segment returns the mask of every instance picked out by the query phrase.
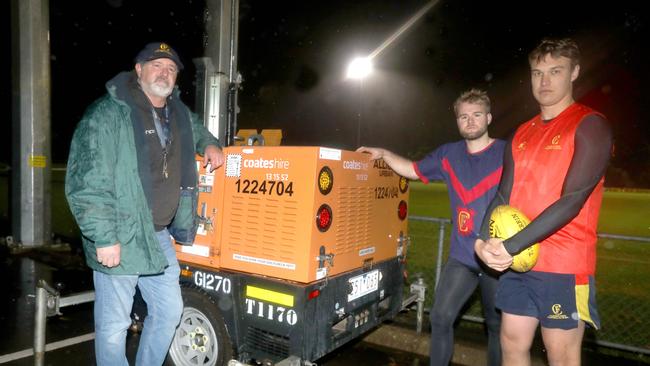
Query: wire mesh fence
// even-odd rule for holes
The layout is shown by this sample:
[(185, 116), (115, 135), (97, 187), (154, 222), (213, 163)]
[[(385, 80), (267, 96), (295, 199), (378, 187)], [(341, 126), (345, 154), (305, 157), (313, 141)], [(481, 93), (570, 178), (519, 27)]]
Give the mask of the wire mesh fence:
[[(650, 237), (636, 237), (599, 233), (597, 248), (598, 255), (596, 277), (598, 311), (601, 319), (601, 328), (597, 331), (588, 328), (584, 339), (601, 346), (648, 355), (650, 354)], [(450, 219), (416, 216), (410, 216), (409, 233), (411, 237), (408, 259), (408, 270), (411, 277), (421, 276), (429, 286), (425, 308), (430, 309), (435, 294), (434, 287), (440, 272), (440, 267), (446, 260), (449, 248), (449, 233), (451, 228)], [(482, 311), (479, 297), (476, 292), (469, 301), (463, 315), (465, 319), (482, 321)]]

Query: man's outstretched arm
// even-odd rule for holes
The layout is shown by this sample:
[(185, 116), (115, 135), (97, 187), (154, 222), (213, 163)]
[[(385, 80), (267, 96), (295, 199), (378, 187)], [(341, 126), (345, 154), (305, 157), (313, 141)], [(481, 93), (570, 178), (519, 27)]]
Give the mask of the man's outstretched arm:
[(360, 152), (369, 153), (371, 160), (383, 159), (395, 172), (404, 177), (414, 180), (419, 179), (413, 166), (413, 162), (390, 151), (382, 148), (370, 147), (361, 146), (355, 151)]

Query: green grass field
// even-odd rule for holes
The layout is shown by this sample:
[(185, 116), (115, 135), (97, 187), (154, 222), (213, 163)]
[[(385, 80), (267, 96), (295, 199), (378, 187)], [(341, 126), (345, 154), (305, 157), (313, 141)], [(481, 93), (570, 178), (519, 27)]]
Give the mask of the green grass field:
[[(602, 328), (599, 332), (588, 333), (588, 337), (594, 337), (601, 340), (650, 350), (650, 282), (644, 279), (650, 276), (650, 243), (607, 239), (600, 239), (598, 244), (597, 281), (597, 300), (601, 318)], [(598, 229), (599, 233), (603, 233), (644, 237), (650, 237), (650, 193), (642, 192), (605, 192)], [(421, 274), (432, 289), (435, 279), (435, 266), (437, 258), (438, 224), (410, 220), (409, 231), (412, 241), (408, 256), (408, 270), (411, 275)], [(449, 202), (445, 185), (440, 183), (424, 184), (415, 182), (410, 185), (410, 215), (450, 218)], [(478, 302), (474, 301), (467, 313), (480, 316), (480, 307)], [(451, 227), (447, 226), (443, 261), (446, 257), (449, 243), (447, 238)], [(431, 305), (431, 290), (427, 300), (427, 308)]]

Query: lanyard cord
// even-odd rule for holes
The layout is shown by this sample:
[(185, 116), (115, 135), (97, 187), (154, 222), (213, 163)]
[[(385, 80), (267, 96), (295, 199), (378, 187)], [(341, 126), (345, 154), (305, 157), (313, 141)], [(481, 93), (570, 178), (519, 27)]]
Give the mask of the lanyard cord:
[(165, 179), (168, 178), (168, 170), (167, 157), (172, 140), (172, 135), (170, 123), (169, 118), (169, 109), (167, 105), (164, 108), (164, 120), (160, 117), (155, 108), (152, 105), (152, 114), (163, 152), (163, 168), (162, 173)]
[(151, 107), (152, 115), (157, 133), (160, 141), (161, 146), (165, 151), (172, 140), (172, 135), (169, 118), (169, 109), (166, 104), (163, 111), (164, 116), (162, 119), (161, 117), (153, 106)]

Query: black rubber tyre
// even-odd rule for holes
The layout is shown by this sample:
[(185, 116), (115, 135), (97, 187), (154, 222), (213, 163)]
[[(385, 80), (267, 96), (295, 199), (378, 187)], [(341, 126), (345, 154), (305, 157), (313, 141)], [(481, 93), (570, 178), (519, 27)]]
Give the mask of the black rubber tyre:
[(225, 366), (232, 357), (233, 352), (231, 339), (226, 329), (223, 318), (216, 304), (204, 291), (192, 286), (182, 286), (182, 295), (184, 303), (184, 309), (180, 324), (170, 347), (169, 357), (175, 366)]

